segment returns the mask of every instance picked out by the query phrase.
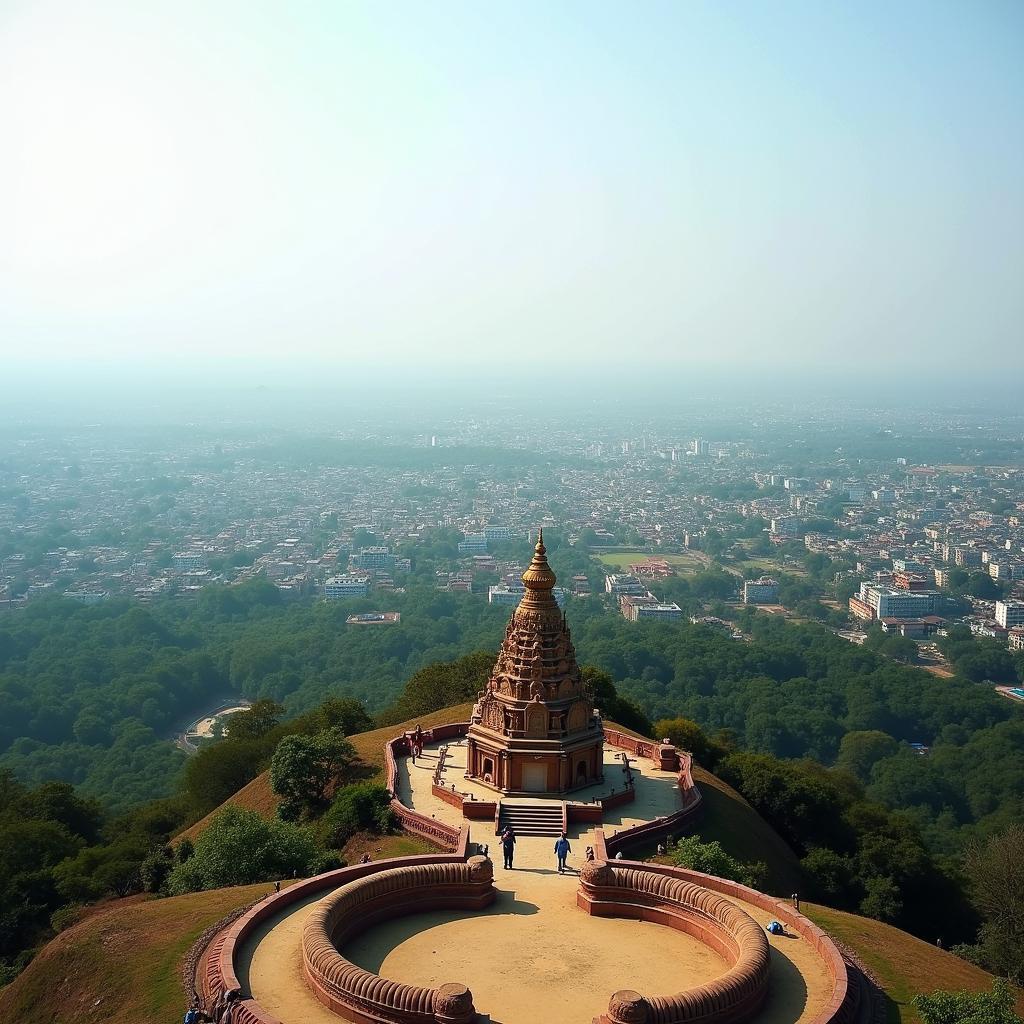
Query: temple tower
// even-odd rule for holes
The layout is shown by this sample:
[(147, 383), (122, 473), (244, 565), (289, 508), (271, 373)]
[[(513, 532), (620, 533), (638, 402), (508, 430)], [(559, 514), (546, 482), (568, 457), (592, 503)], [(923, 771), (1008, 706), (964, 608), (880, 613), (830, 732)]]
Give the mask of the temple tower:
[(505, 793), (562, 794), (603, 780), (603, 730), (600, 717), (586, 696), (566, 621), (552, 593), (556, 578), (548, 563), (541, 530), (530, 565), (522, 576), (526, 593), (512, 615), (488, 685), (475, 706), (467, 737), (467, 777)]

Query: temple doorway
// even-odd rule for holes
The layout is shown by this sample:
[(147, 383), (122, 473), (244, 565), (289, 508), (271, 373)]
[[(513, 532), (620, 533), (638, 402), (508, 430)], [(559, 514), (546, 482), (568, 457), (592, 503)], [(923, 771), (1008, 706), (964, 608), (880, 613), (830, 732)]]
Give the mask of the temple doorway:
[(524, 764), (522, 768), (522, 780), (523, 790), (529, 792), (545, 792), (547, 788), (547, 766), (543, 763), (538, 764)]

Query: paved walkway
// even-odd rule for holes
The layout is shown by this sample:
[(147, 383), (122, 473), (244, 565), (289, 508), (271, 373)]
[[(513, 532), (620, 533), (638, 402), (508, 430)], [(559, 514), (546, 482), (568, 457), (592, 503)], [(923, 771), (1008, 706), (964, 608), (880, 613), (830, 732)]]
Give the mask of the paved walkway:
[[(675, 772), (662, 772), (647, 759), (630, 759), (636, 794), (634, 801), (606, 813), (602, 827), (608, 837), (622, 829), (675, 813), (682, 806)], [(438, 762), (440, 743), (425, 747), (415, 766), (408, 757), (398, 760), (397, 794), (407, 806), (449, 824), (461, 826), (464, 820), (459, 809), (435, 797), (432, 791), (432, 778)], [(449, 787), (453, 784), (459, 793), (471, 793), (479, 799), (493, 801), (501, 795), (472, 780), (465, 779), (466, 753), (465, 740), (449, 744), (442, 781)], [(586, 802), (625, 788), (620, 752), (605, 747), (605, 783), (569, 794), (568, 801)], [(598, 826), (570, 825), (569, 840), (580, 845), (579, 852), (582, 857), (586, 846), (593, 844), (593, 833)], [(473, 841), (491, 844), (494, 853), (494, 831), (485, 821), (471, 823)], [(561, 797), (537, 797), (505, 798), (507, 803), (563, 802)]]
[[(372, 928), (347, 944), (343, 953), (358, 965), (403, 983), (431, 986), (455, 980), (469, 985), (482, 1020), (495, 1024), (533, 1024), (540, 1020), (571, 1024), (586, 1024), (607, 1008), (609, 996), (621, 987), (666, 994), (712, 979), (725, 971), (725, 962), (698, 941), (678, 931), (651, 923), (590, 917), (576, 907), (577, 874), (593, 830), (589, 827), (571, 832), (570, 874), (557, 874), (552, 838), (519, 837), (513, 870), (502, 869), (500, 851), (485, 823), (473, 825), (476, 842), (490, 842), (499, 893), (495, 905), (483, 912), (438, 912), (399, 918)], [(246, 990), (285, 1024), (337, 1024), (339, 1019), (313, 999), (302, 978), (300, 944), (302, 927), (314, 899), (306, 900), (264, 924), (242, 951), (238, 974)], [(821, 1009), (831, 989), (831, 980), (813, 947), (802, 939), (767, 936), (772, 949), (771, 989), (756, 1024), (804, 1024)], [(674, 774), (661, 772), (645, 762), (633, 763), (638, 799), (605, 819), (608, 832), (675, 811), (679, 800)], [(438, 752), (432, 748), (415, 767), (405, 758), (399, 765), (399, 793), (410, 806), (453, 824), (463, 821), (457, 809), (433, 797), (430, 786)], [(463, 779), (465, 747), (452, 744), (445, 779), (466, 793), (472, 784)], [(606, 790), (622, 775), (611, 751), (606, 756)], [(758, 923), (767, 924), (765, 912), (736, 900)]]

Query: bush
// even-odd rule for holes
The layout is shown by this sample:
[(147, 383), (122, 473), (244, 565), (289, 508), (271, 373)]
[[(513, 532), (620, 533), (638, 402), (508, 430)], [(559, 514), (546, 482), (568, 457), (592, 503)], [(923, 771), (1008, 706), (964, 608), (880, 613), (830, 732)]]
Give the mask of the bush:
[(326, 846), (341, 848), (357, 832), (365, 830), (386, 834), (394, 830), (395, 822), (390, 806), (391, 795), (386, 788), (370, 783), (362, 783), (348, 786), (338, 792), (331, 807), (325, 814), (321, 822), (321, 836)]
[(277, 820), (267, 820), (255, 812), (229, 806), (217, 815), (196, 842), (194, 856), (173, 868), (167, 880), (167, 887), (171, 895), (228, 886), (249, 884), (300, 875), (304, 877), (320, 866), (322, 853), (309, 829)]
[(698, 836), (690, 836), (678, 840), (669, 850), (670, 859), (677, 866), (731, 880), (755, 888), (762, 884), (767, 872), (766, 866), (762, 863), (746, 864), (727, 854), (718, 841), (703, 843)]
[(1020, 1024), (1021, 1019), (1014, 1013), (1014, 1000), (1008, 984), (1004, 979), (995, 979), (990, 993), (982, 993), (935, 991), (929, 995), (919, 994), (912, 1001), (925, 1024)]

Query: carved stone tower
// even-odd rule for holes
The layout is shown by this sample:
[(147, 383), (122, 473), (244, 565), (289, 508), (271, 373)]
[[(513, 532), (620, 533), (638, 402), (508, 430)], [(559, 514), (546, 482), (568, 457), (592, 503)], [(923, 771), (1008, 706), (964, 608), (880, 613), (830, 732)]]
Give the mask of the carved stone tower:
[(559, 794), (598, 782), (603, 778), (603, 730), (601, 721), (584, 692), (569, 630), (552, 592), (556, 578), (547, 561), (541, 531), (530, 566), (521, 577), (526, 591), (510, 621), (488, 685), (474, 708), (467, 739), (467, 777), (505, 793)]

